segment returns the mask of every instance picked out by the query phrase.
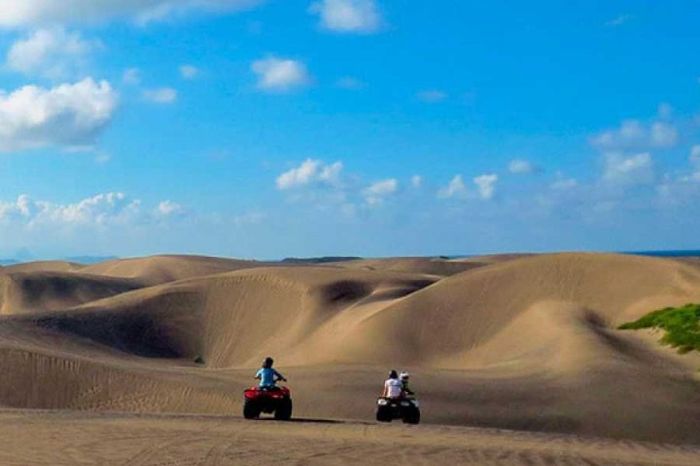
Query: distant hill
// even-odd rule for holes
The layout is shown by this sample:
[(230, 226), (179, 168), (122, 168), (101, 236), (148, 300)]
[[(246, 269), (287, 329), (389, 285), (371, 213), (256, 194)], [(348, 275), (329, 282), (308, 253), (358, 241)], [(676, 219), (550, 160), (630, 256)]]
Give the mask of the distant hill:
[(338, 262), (350, 261), (362, 259), (361, 257), (327, 256), (328, 257), (304, 258), (298, 258), (292, 257), (283, 259), (281, 262), (285, 263), (294, 264), (318, 264)]
[(87, 265), (94, 264), (110, 260), (115, 260), (119, 258), (116, 256), (75, 256), (71, 257), (67, 257), (63, 259), (70, 262), (74, 262)]

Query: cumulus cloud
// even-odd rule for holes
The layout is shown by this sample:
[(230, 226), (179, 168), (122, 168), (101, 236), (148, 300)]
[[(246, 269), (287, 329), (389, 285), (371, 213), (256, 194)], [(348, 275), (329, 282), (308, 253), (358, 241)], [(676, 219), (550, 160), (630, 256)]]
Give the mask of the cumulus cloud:
[(180, 214), (184, 211), (183, 207), (179, 204), (170, 200), (166, 200), (159, 203), (156, 209), (157, 214), (165, 217)]
[(273, 57), (253, 61), (251, 69), (258, 77), (257, 87), (262, 90), (276, 92), (285, 92), (297, 88), (302, 87), (310, 83), (311, 79), (305, 64), (297, 60)]
[(672, 147), (677, 143), (678, 137), (678, 131), (672, 124), (660, 121), (654, 122), (650, 125), (645, 125), (637, 120), (627, 120), (622, 122), (619, 128), (602, 132), (591, 139), (591, 144), (603, 150), (619, 150), (655, 148), (667, 148)]
[(342, 162), (338, 162), (328, 165), (319, 160), (307, 159), (298, 166), (280, 175), (275, 182), (279, 190), (286, 190), (298, 187), (315, 184), (330, 185), (338, 185), (339, 179), (343, 166)]
[(423, 178), (419, 175), (415, 175), (411, 177), (411, 186), (415, 188), (419, 188), (421, 187), (423, 182)]
[(531, 162), (526, 160), (520, 159), (515, 159), (510, 162), (508, 166), (509, 172), (515, 174), (530, 174), (536, 171), (536, 166)]
[(486, 174), (475, 177), (473, 180), (477, 187), (480, 198), (487, 200), (492, 199), (495, 193), (495, 186), (499, 178), (497, 174)]
[(452, 178), (448, 185), (438, 191), (438, 197), (445, 199), (457, 197), (464, 197), (467, 193), (467, 189), (461, 175), (457, 175)]
[(29, 75), (36, 75), (52, 79), (59, 79), (74, 75), (85, 69), (88, 57), (93, 51), (102, 47), (100, 41), (83, 39), (78, 32), (69, 32), (62, 28), (54, 27), (55, 28), (40, 29), (12, 44), (7, 54), (6, 65), (9, 69)]
[(172, 88), (166, 87), (162, 88), (143, 90), (143, 95), (144, 99), (154, 103), (161, 104), (169, 104), (174, 103), (177, 99), (178, 94), (176, 90)]
[(209, 12), (218, 13), (229, 12), (249, 8), (261, 3), (261, 0), (61, 0), (18, 0), (0, 2), (0, 27), (11, 28), (33, 27), (39, 25), (63, 23), (79, 23), (101, 21), (105, 21), (113, 19), (129, 18), (141, 23), (168, 18), (174, 15), (180, 15), (190, 12)]
[(179, 67), (180, 74), (182, 78), (190, 80), (190, 79), (194, 79), (199, 73), (199, 69), (196, 67), (192, 65), (184, 64)]
[(10, 93), (0, 92), (0, 151), (10, 151), (56, 145), (68, 147), (87, 146), (93, 145), (99, 135), (110, 122), (117, 106), (117, 95), (107, 81), (96, 82), (91, 77), (73, 84), (64, 84), (48, 89), (32, 85), (22, 87)]
[(421, 101), (427, 103), (438, 103), (443, 101), (447, 99), (448, 95), (444, 92), (439, 90), (426, 90), (418, 93), (417, 98)]
[(363, 194), (366, 202), (370, 205), (377, 205), (382, 203), (385, 199), (387, 197), (393, 194), (398, 190), (399, 184), (397, 180), (392, 178), (393, 179), (387, 179), (375, 182), (365, 189), (364, 188)]
[(381, 26), (382, 22), (381, 15), (375, 0), (321, 0), (312, 4), (310, 11), (315, 14), (319, 14), (321, 27), (327, 30), (339, 33), (369, 33), (376, 32)]
[(619, 184), (642, 184), (652, 182), (654, 177), (653, 162), (650, 152), (628, 156), (618, 153), (609, 153), (604, 155), (604, 165), (603, 180), (610, 183)]
[(21, 195), (13, 202), (0, 202), (0, 221), (8, 222), (16, 222), (30, 226), (35, 226), (44, 224), (61, 226), (82, 225), (103, 225), (122, 222), (130, 219), (139, 212), (141, 203), (119, 192), (111, 192), (96, 195), (71, 204), (58, 204), (45, 201), (35, 201), (27, 195)]

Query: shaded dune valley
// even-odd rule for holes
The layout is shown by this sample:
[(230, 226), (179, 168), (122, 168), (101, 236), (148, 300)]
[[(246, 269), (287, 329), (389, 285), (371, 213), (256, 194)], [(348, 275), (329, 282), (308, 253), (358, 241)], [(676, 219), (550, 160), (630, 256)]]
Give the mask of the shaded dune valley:
[[(294, 418), (343, 422), (327, 429), (350, 442), (353, 429), (410, 429), (374, 424), (375, 401), (389, 368), (408, 370), (421, 403), (423, 423), (409, 432), (446, 439), (486, 434), (495, 428), (535, 435), (561, 436), (687, 446), (691, 458), (700, 459), (691, 445), (700, 445), (700, 359), (695, 351), (683, 354), (659, 343), (660, 330), (618, 330), (619, 326), (660, 308), (700, 302), (700, 266), (691, 260), (608, 254), (565, 253), (538, 255), (483, 256), (465, 259), (425, 258), (359, 259), (334, 262), (261, 262), (189, 256), (160, 256), (110, 261), (88, 266), (56, 261), (0, 267), (0, 365), (4, 377), (0, 389), (1, 415), (31, 418), (49, 410), (81, 416), (114, 416), (118, 423), (145, 423), (143, 416), (185, 416), (189, 423), (231, 420), (241, 429), (268, 429), (273, 437), (278, 424), (241, 420), (242, 390), (254, 383), (252, 376), (264, 357), (272, 354), (294, 393)], [(298, 433), (313, 427), (300, 423)]]

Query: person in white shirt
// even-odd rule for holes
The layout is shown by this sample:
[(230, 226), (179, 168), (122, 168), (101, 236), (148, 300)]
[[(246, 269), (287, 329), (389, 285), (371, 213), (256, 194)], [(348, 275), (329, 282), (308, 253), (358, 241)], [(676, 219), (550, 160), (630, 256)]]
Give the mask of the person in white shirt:
[(385, 382), (382, 397), (387, 398), (400, 398), (403, 390), (403, 386), (401, 381), (396, 371), (395, 370), (391, 370), (389, 377)]

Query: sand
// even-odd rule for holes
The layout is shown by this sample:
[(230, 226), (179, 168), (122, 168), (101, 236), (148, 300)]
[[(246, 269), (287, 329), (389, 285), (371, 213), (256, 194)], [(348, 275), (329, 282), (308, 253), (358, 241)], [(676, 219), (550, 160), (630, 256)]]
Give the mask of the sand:
[[(0, 464), (235, 464), (262, 464), (287, 459), (304, 463), (383, 462), (411, 451), (411, 462), (454, 462), (486, 464), (697, 464), (700, 441), (700, 360), (696, 355), (680, 356), (657, 343), (658, 335), (615, 330), (618, 325), (660, 307), (700, 301), (700, 267), (692, 261), (620, 255), (578, 253), (475, 258), (463, 260), (409, 258), (360, 260), (318, 264), (286, 264), (185, 256), (161, 256), (111, 261), (91, 266), (51, 262), (5, 267), (0, 270), (0, 364), (5, 380), (0, 386), (1, 425), (9, 433), (0, 439), (26, 439), (1, 447)], [(273, 355), (293, 390), (296, 417), (320, 421), (284, 424), (240, 420), (241, 391), (252, 382), (252, 373), (266, 355)], [(422, 406), (424, 424), (415, 428), (377, 425), (373, 421), (374, 400), (389, 368), (410, 369)], [(270, 441), (281, 451), (263, 452)], [(62, 441), (74, 458), (59, 452)], [(159, 432), (153, 443), (145, 432)]]

